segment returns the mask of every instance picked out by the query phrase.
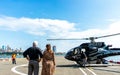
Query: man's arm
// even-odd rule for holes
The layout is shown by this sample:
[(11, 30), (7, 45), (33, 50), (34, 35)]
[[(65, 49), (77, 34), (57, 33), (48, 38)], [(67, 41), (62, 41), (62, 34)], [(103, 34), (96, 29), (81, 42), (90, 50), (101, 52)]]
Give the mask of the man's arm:
[(44, 57), (43, 56), (41, 49), (38, 50), (40, 58)]
[(23, 55), (27, 60), (31, 60), (30, 59), (28, 55), (29, 49), (27, 49), (27, 50), (23, 52)]
[(26, 58), (29, 62), (30, 59), (28, 55), (27, 56)]
[(87, 59), (87, 56), (84, 52), (85, 59)]
[(41, 49), (38, 50), (38, 51), (40, 58), (38, 59), (39, 63), (42, 59), (43, 55), (41, 51)]

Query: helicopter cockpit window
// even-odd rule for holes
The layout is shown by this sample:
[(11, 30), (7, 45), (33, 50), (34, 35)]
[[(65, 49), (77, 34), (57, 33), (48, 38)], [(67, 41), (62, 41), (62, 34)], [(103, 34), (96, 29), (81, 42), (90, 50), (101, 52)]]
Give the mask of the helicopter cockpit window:
[(75, 53), (73, 54), (79, 54), (80, 52), (79, 48), (75, 48), (73, 52)]
[(86, 52), (86, 49), (82, 48), (81, 51)]

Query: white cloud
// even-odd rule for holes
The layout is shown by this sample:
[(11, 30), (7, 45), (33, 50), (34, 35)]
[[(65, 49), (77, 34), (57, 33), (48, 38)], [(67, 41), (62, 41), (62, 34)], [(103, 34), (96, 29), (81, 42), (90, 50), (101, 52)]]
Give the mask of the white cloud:
[(120, 32), (120, 21), (116, 21), (118, 22), (115, 22), (111, 24), (110, 23), (109, 31), (113, 32), (114, 33)]
[(113, 22), (117, 21), (117, 19), (106, 19), (106, 21)]
[(63, 20), (59, 20), (55, 19), (57, 20), (48, 19), (44, 19), (34, 18), (36, 19), (21, 17), (22, 18), (9, 17), (5, 16), (1, 16), (0, 19), (0, 29), (5, 29), (15, 31), (19, 31), (17, 30), (22, 31), (32, 34), (37, 35), (44, 35), (48, 32), (49, 32), (53, 33), (50, 35), (53, 36), (55, 35), (51, 35), (54, 34), (58, 33), (57, 34), (59, 35), (59, 33), (62, 34), (60, 33), (68, 32), (76, 29), (74, 27), (75, 24), (73, 23), (68, 22), (68, 21)]

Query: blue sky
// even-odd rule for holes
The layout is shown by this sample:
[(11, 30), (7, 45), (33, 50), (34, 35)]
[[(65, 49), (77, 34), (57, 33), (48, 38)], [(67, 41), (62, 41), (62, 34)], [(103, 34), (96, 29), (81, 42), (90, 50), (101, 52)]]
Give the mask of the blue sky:
[[(26, 49), (30, 46), (31, 46), (33, 41), (36, 40), (39, 42), (39, 47), (41, 47), (41, 49), (45, 49), (45, 44), (50, 43), (57, 46), (57, 51), (60, 52), (64, 51), (65, 52), (69, 50), (71, 48), (80, 45), (82, 42), (86, 42), (82, 40), (80, 41), (46, 41), (47, 38), (80, 38), (93, 36), (97, 36), (106, 35), (114, 33), (118, 33), (120, 32), (119, 28), (120, 26), (120, 0), (0, 0), (0, 36), (1, 34), (0, 41), (0, 46), (5, 45), (9, 45), (13, 48), (20, 48), (20, 47), (25, 50)], [(109, 44), (109, 43), (119, 47), (118, 42), (116, 43), (117, 40), (119, 40), (120, 36), (116, 36), (112, 37), (98, 40), (99, 41), (104, 41)]]

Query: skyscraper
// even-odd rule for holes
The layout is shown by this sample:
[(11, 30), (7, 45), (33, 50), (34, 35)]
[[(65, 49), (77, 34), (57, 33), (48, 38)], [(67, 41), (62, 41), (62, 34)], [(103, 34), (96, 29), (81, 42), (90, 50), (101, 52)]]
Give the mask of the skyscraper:
[(2, 45), (2, 50), (5, 51), (6, 50), (6, 46), (4, 45)]
[(55, 54), (56, 52), (56, 46), (53, 46), (53, 50)]
[(6, 49), (7, 47), (7, 52), (11, 51), (12, 50), (10, 46), (8, 44), (7, 46)]

